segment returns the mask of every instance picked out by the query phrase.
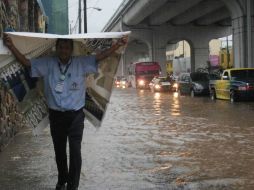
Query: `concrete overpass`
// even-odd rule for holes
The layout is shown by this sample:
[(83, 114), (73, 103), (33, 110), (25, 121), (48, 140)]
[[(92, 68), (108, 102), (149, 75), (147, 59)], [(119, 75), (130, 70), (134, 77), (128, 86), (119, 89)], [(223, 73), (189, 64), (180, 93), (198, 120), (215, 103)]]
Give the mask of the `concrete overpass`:
[(209, 44), (210, 40), (233, 34), (233, 43), (234, 67), (254, 67), (254, 0), (124, 0), (113, 16), (102, 31), (132, 31), (131, 39), (124, 58), (124, 68), (121, 68), (126, 75), (128, 64), (134, 60), (137, 54), (142, 55), (150, 60), (159, 61), (162, 67), (165, 68), (166, 56), (165, 54), (167, 46), (182, 40), (188, 41), (191, 47), (191, 69), (192, 71), (198, 68), (207, 66), (207, 62), (209, 55)]

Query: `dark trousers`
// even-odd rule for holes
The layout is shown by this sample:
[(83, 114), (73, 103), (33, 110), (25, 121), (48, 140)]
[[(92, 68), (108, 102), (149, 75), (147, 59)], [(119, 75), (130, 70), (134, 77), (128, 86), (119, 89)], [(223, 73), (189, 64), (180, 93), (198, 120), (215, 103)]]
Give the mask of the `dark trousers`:
[[(64, 112), (49, 110), (49, 115), (51, 135), (53, 140), (55, 155), (58, 171), (58, 183), (61, 184), (68, 183), (68, 186), (73, 187), (73, 188), (78, 187), (80, 178), (81, 166), (82, 162), (81, 153), (81, 145), (83, 133), (84, 125), (84, 118), (85, 116), (82, 109), (74, 112), (70, 111)], [(70, 158), (69, 161), (69, 171), (68, 169), (66, 147), (68, 137)]]

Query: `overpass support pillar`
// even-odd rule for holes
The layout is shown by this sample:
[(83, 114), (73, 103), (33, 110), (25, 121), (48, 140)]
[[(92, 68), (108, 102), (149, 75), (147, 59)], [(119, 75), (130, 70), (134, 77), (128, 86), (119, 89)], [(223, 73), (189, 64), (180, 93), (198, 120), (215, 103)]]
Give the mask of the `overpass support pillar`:
[(250, 67), (254, 68), (254, 4), (253, 0), (247, 0), (247, 27), (248, 49), (248, 67)]
[(245, 67), (249, 67), (250, 66), (248, 63), (248, 44), (246, 28), (246, 18), (242, 17), (240, 17), (232, 20), (233, 38), (233, 46), (234, 64), (235, 68)]
[(154, 51), (154, 61), (160, 62), (159, 63), (161, 67), (161, 72), (163, 73), (160, 73), (164, 76), (166, 76), (166, 48), (156, 48)]
[(246, 9), (242, 15), (235, 15), (232, 19), (233, 41), (233, 45), (234, 65), (236, 68), (243, 67), (254, 67), (254, 1), (252, 0), (242, 0), (242, 2), (246, 8)]
[(252, 30), (251, 35), (251, 44), (249, 45), (250, 51), (249, 49), (250, 55), (250, 61), (249, 59), (250, 63), (250, 67), (254, 68), (254, 16), (252, 16), (252, 19), (251, 32)]
[(191, 57), (191, 72), (195, 71), (199, 68), (206, 68), (207, 66), (207, 62), (209, 59), (209, 48), (207, 47), (194, 47), (191, 54), (192, 54)]

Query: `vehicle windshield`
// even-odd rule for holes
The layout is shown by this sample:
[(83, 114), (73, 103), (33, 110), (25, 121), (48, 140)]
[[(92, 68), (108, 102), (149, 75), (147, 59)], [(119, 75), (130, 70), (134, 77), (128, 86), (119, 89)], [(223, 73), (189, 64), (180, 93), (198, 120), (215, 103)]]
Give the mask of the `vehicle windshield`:
[(231, 75), (232, 79), (237, 80), (244, 80), (242, 81), (249, 80), (254, 80), (254, 70), (233, 70), (232, 72), (231, 70)]
[(136, 74), (139, 75), (148, 75), (157, 74), (155, 75), (159, 74), (159, 71), (158, 70), (148, 70), (144, 71), (137, 71)]
[(168, 79), (166, 78), (159, 78), (159, 81), (162, 82), (168, 82)]
[(115, 80), (119, 81), (124, 77), (122, 76), (117, 76), (115, 79)]
[(191, 77), (192, 81), (208, 81), (209, 79), (209, 78), (208, 74), (204, 73), (194, 73), (190, 75), (192, 76)]
[(216, 74), (209, 74), (209, 79), (212, 80), (219, 80), (220, 79), (220, 75)]

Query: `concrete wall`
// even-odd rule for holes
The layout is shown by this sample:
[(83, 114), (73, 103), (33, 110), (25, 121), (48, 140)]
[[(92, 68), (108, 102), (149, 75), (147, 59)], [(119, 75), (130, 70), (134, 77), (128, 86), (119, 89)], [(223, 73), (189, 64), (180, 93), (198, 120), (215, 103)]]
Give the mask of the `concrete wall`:
[(68, 0), (41, 0), (45, 8), (45, 11), (49, 18), (48, 31), (48, 33), (61, 34), (68, 34), (69, 32), (68, 10)]

